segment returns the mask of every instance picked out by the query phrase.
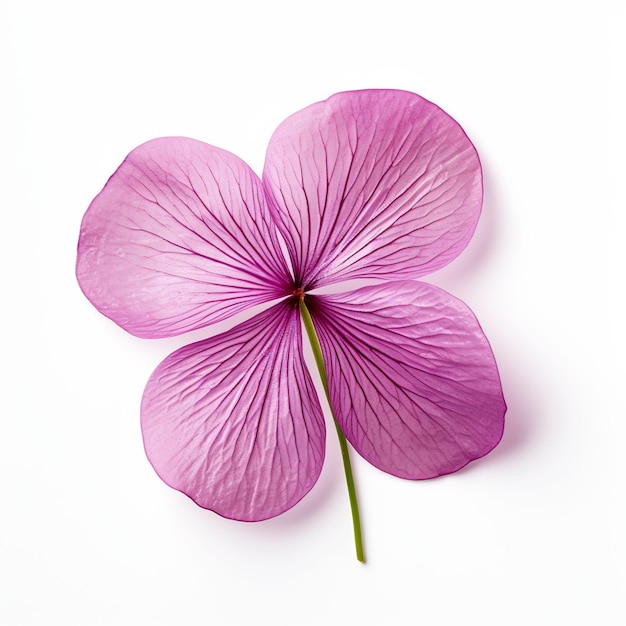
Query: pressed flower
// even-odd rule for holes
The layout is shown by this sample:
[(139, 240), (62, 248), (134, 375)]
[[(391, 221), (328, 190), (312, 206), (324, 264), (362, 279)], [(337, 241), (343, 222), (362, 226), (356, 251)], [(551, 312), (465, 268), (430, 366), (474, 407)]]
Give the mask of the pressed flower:
[[(435, 286), (414, 280), (446, 265), (464, 249), (473, 234), (482, 206), (482, 176), (477, 152), (459, 125), (438, 107), (415, 94), (390, 89), (340, 93), (296, 113), (280, 125), (270, 140), (262, 180), (233, 154), (197, 141), (181, 137), (151, 140), (131, 152), (91, 204), (83, 220), (78, 249), (77, 275), (81, 288), (96, 308), (132, 334), (148, 338), (173, 336), (221, 321), (254, 305), (269, 303), (266, 309), (228, 331), (179, 349), (157, 366), (146, 387), (140, 412), (146, 454), (161, 479), (203, 506), (231, 519), (257, 521), (276, 516), (296, 504), (316, 484), (326, 450), (323, 411), (303, 354), (302, 327), (306, 328), (339, 436), (354, 519), (357, 556), (363, 561), (358, 512), (346, 439), (368, 461), (385, 472), (408, 479), (425, 479), (453, 472), (490, 451), (501, 440), (505, 406), (494, 356), (477, 320), (465, 304)], [(319, 289), (354, 279), (372, 279), (379, 283), (353, 290), (324, 295)]]

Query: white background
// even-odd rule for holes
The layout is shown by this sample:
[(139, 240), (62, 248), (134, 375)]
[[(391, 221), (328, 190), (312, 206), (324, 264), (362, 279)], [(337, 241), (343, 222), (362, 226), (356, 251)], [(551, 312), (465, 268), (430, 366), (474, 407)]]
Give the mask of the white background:
[[(1, 284), (0, 579), (0, 623), (4, 626), (421, 624), (426, 625), (626, 624), (625, 456), (626, 425), (623, 311), (625, 214), (624, 189), (624, 12), (617, 2), (486, 2), (318, 1), (36, 2), (4, 0), (0, 13)], [(483, 159), (486, 190), (484, 212), (474, 241), (452, 265), (428, 279), (468, 302), (477, 314), (497, 356), (509, 410), (504, 440), (492, 454), (454, 475), (428, 482), (409, 482), (387, 476), (355, 457), (368, 563), (362, 566), (354, 560), (349, 511), (336, 439), (328, 437), (327, 463), (316, 487), (299, 505), (279, 518), (259, 524), (232, 523), (202, 509), (160, 482), (143, 454), (138, 415), (143, 385), (160, 360), (191, 337), (151, 341), (135, 339), (98, 314), (81, 294), (74, 277), (75, 248), (82, 213), (129, 150), (147, 139), (167, 135), (187, 135), (235, 152), (260, 172), (270, 132), (288, 115), (339, 90), (387, 86), (414, 91), (442, 106), (464, 126)]]

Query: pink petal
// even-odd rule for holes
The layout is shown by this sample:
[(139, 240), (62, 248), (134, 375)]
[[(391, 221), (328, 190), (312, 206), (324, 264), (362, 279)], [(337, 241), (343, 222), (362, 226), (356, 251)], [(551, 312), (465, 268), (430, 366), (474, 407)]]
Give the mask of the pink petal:
[(144, 392), (141, 421), (146, 452), (157, 473), (168, 485), (185, 493), (201, 506), (234, 520), (256, 521), (276, 516), (293, 506), (312, 488), (320, 473), (324, 455), (325, 428), (319, 400), (303, 358), (300, 320), (297, 306), (283, 302), (222, 334), (180, 349), (165, 359), (154, 372)]
[(431, 272), (447, 264), (465, 248), (475, 229), (482, 203), (482, 180), (480, 164), (476, 151), (460, 126), (437, 106), (412, 93), (389, 90), (370, 90), (340, 93), (294, 114), (279, 126), (269, 143), (263, 180), (292, 260), (298, 284), (309, 288), (353, 278), (414, 278)]
[(311, 297), (311, 308), (326, 365), (332, 406), (336, 417), (347, 438), (364, 458), (384, 471), (404, 478), (424, 479), (456, 471), (471, 461), (488, 453), (501, 439), (505, 408), (498, 372), (491, 349), (475, 317), (465, 304), (432, 285), (408, 281), (363, 288), (346, 294)]
[(197, 141), (185, 138), (161, 138), (149, 142), (132, 151), (91, 204), (82, 222), (78, 249), (77, 278), (84, 293), (101, 312), (135, 335), (146, 337), (171, 336), (219, 321), (253, 305), (283, 296), (288, 292), (288, 272), (268, 211), (260, 181), (245, 163), (230, 153)]

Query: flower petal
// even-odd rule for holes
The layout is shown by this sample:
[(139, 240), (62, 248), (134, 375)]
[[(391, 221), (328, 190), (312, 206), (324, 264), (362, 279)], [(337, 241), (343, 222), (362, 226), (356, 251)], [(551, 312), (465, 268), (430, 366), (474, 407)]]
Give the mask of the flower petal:
[(165, 359), (157, 368), (148, 382), (142, 402), (141, 419), (145, 447), (148, 458), (159, 475), (168, 485), (185, 493), (198, 504), (228, 518), (247, 521), (256, 521), (276, 516), (293, 506), (312, 488), (320, 473), (324, 456), (325, 429), (322, 412), (316, 392), (302, 355), (301, 325), (297, 308), (287, 302), (283, 302), (222, 334), (180, 349)]
[(288, 272), (267, 207), (260, 181), (245, 163), (230, 153), (197, 141), (185, 138), (161, 138), (149, 142), (132, 151), (91, 204), (82, 222), (78, 250), (77, 275), (81, 288), (97, 309), (134, 335), (145, 337), (171, 336), (222, 320), (250, 306), (284, 296), (287, 292)]
[(474, 316), (465, 304), (438, 288), (425, 283), (406, 281), (364, 288), (344, 294), (311, 297), (311, 311), (318, 334), (327, 370), (331, 402), (336, 418), (348, 440), (365, 459), (384, 471), (404, 478), (424, 479), (456, 471), (472, 460), (483, 456), (498, 443), (502, 435), (505, 406), (496, 364), (490, 347)]
[(280, 125), (270, 141), (263, 178), (279, 226), (287, 244), (297, 281), (301, 286), (311, 288), (353, 278), (414, 278), (431, 272), (447, 264), (463, 250), (473, 234), (482, 205), (482, 175), (477, 153), (461, 127), (440, 108), (415, 94), (391, 90), (367, 90), (341, 93), (296, 113)]

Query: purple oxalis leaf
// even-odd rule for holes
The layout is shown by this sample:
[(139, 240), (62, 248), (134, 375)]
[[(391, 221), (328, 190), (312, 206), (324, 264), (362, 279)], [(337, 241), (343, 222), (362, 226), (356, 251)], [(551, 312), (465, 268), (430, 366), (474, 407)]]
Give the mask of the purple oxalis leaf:
[(314, 296), (310, 308), (315, 321), (328, 375), (330, 398), (334, 414), (346, 437), (361, 455), (378, 468), (402, 478), (425, 479), (456, 471), (472, 460), (486, 454), (498, 443), (502, 435), (505, 406), (496, 365), (491, 349), (474, 316), (465, 304), (435, 286), (412, 280), (362, 288), (352, 292), (328, 296)]
[(225, 151), (188, 138), (164, 138), (147, 142), (131, 152), (90, 206), (83, 220), (78, 251), (77, 276), (84, 293), (100, 311), (133, 334), (151, 338), (175, 335), (214, 323), (257, 304), (283, 296), (290, 283), (286, 263), (281, 252), (260, 181), (244, 162)]
[(280, 125), (271, 138), (263, 177), (280, 230), (286, 240), (298, 282), (310, 288), (355, 278), (415, 278), (441, 268), (461, 252), (473, 234), (482, 206), (482, 180), (479, 159), (473, 146), (459, 125), (438, 107), (415, 94), (388, 89), (336, 94), (293, 115)]
[[(91, 204), (81, 224), (76, 274), (81, 288), (96, 308), (133, 334), (144, 337), (170, 336), (206, 326), (264, 302), (282, 301), (229, 331), (175, 351), (158, 366), (145, 388), (141, 416), (146, 454), (163, 481), (219, 514), (237, 520), (259, 520), (278, 515), (298, 502), (315, 484), (323, 463), (325, 431), (321, 407), (303, 356), (301, 324), (306, 328), (336, 422), (351, 500), (358, 559), (363, 560), (358, 511), (346, 439), (372, 464), (394, 475), (418, 480), (452, 472), (493, 449), (502, 435), (505, 406), (495, 360), (480, 326), (466, 305), (434, 286), (402, 279), (416, 278), (444, 266), (461, 252), (473, 234), (482, 204), (482, 178), (477, 152), (459, 125), (438, 107), (414, 94), (389, 89), (341, 93), (298, 112), (281, 124), (270, 141), (262, 181), (236, 156), (193, 139), (171, 138), (153, 140), (132, 151)], [(356, 278), (374, 278), (393, 282), (330, 296), (309, 294), (311, 289)], [(285, 242), (293, 275), (282, 252), (278, 232)]]
[(142, 403), (141, 420), (146, 453), (159, 476), (169, 485), (185, 493), (200, 505), (229, 518), (248, 521), (262, 520), (278, 515), (293, 506), (312, 488), (320, 473), (324, 456), (325, 429), (321, 407), (302, 353), (301, 325), (297, 309), (293, 304), (283, 302), (224, 333), (182, 348), (165, 359), (153, 373), (146, 387)]

